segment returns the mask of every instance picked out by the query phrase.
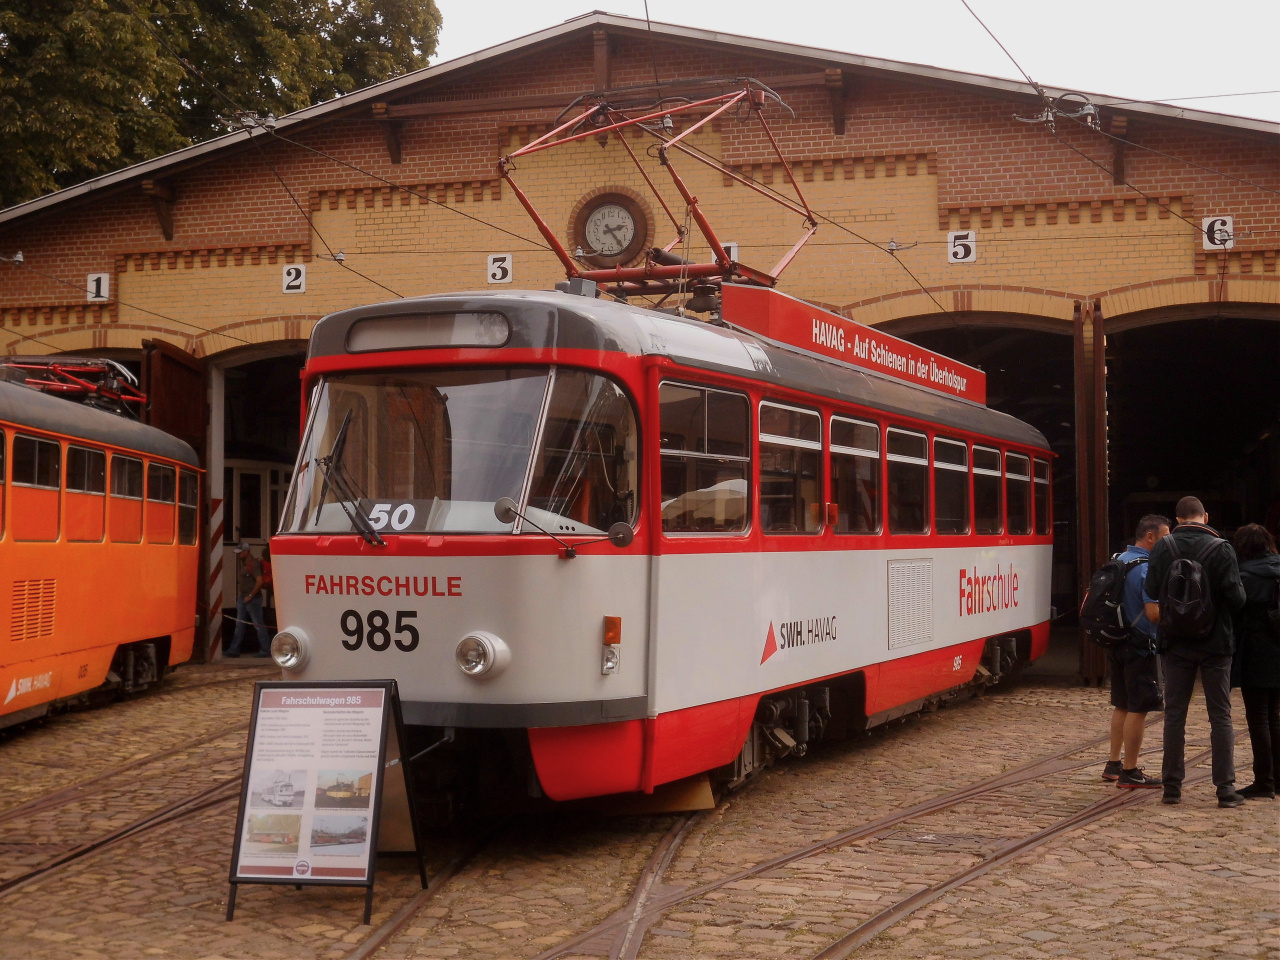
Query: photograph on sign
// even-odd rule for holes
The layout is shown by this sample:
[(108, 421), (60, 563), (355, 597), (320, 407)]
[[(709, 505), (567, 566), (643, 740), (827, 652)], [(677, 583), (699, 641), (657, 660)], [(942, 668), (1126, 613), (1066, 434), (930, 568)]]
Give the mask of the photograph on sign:
[(513, 282), (513, 256), (509, 254), (490, 254), (487, 258), (487, 279), (490, 284), (504, 284)]
[(311, 853), (345, 857), (368, 856), (369, 816), (316, 815), (312, 821), (309, 841)]
[(368, 809), (370, 802), (370, 793), (373, 771), (344, 770), (321, 770), (318, 777), (315, 795), (315, 807), (320, 808), (353, 808)]
[(948, 263), (966, 263), (975, 262), (977, 258), (976, 231), (969, 230), (948, 232)]
[(1204, 250), (1231, 250), (1234, 246), (1234, 218), (1230, 216), (1212, 216), (1202, 218), (1202, 246)]
[(279, 687), (265, 684), (259, 687), (248, 764), (248, 808), (241, 827), (231, 879), (307, 878), (307, 882), (365, 882), (372, 872), (369, 840), (371, 803), (377, 794), (381, 759), (385, 748), (387, 691), (380, 687)]
[(250, 783), (249, 800), (251, 808), (268, 807), (298, 809), (303, 809), (306, 796), (307, 771), (303, 769), (284, 770), (264, 768), (255, 774)]
[(110, 299), (110, 281), (111, 275), (107, 273), (95, 273), (87, 275), (86, 302), (102, 302)]

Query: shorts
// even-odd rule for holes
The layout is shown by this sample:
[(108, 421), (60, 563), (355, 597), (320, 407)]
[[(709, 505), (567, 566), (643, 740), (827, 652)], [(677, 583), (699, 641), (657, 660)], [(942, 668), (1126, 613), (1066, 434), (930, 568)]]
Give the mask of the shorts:
[(1111, 706), (1130, 712), (1141, 713), (1162, 710), (1164, 706), (1157, 656), (1147, 655), (1129, 646), (1122, 646), (1109, 652), (1111, 675)]

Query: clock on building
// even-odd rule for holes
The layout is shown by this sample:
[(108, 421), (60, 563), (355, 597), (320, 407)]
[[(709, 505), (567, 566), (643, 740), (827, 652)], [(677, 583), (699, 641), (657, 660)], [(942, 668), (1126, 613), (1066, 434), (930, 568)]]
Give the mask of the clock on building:
[(581, 258), (592, 265), (600, 267), (629, 263), (639, 255), (649, 238), (648, 220), (642, 204), (630, 196), (620, 193), (605, 193), (590, 199), (581, 205), (574, 219), (573, 228), (575, 246), (582, 250)]

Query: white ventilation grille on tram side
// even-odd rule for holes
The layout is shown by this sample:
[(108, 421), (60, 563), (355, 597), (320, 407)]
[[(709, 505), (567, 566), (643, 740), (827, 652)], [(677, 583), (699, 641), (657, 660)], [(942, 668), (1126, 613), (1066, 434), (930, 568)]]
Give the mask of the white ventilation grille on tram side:
[(11, 641), (18, 641), (53, 636), (56, 583), (55, 579), (13, 581), (11, 612)]
[(932, 559), (915, 559), (911, 560), (892, 560), (888, 562), (889, 622), (889, 649), (930, 642), (932, 638)]

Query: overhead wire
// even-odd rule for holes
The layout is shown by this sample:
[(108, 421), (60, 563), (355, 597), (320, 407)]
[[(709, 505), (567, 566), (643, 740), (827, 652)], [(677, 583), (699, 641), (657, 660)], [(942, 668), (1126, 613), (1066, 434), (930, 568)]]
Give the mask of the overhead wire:
[[(291, 201), (327, 250), (332, 261), (372, 284), (391, 293), (400, 299), (404, 296), (398, 292), (347, 264), (344, 256), (338, 256), (315, 225), (313, 220), (295, 196), (278, 170), (265, 153), (252, 128), (270, 129), (261, 125), (255, 112), (247, 110), (233, 98), (206, 77), (203, 72), (186, 58), (179, 54), (138, 10), (130, 0), (117, 0), (143, 26), (181, 67), (195, 77), (232, 108), (242, 129), (247, 133), (250, 141), (279, 182)], [(253, 119), (247, 123), (248, 117)]]
[[(1170, 204), (1162, 203), (1156, 198), (1143, 191), (1127, 180), (1117, 175), (1117, 171), (1106, 166), (1066, 140), (1050, 125), (1047, 131), (1060, 143), (1103, 171), (1112, 175), (1113, 179), (1131, 189), (1144, 199), (1189, 225), (1198, 236), (1202, 232), (1200, 226), (1174, 210)], [(968, 0), (959, 0), (984, 30), (996, 43), (1041, 98), (1051, 114), (1056, 114), (1053, 103), (1040, 85), (1036, 83), (968, 3)], [(1071, 117), (1087, 129), (1094, 129), (1077, 117)]]
[[(110, 300), (121, 306), (210, 335), (227, 337), (247, 345), (253, 345), (252, 341), (247, 340), (229, 333), (214, 330), (133, 304), (121, 300), (116, 296)], [(83, 293), (85, 289), (84, 285), (58, 277), (35, 268), (24, 262), (17, 262), (11, 258), (0, 258), (3, 261), (58, 283), (75, 289)], [(0, 330), (8, 330), (1, 326)], [(25, 339), (39, 339), (29, 337)]]
[[(1185, 164), (1198, 169), (1254, 188), (1264, 192), (1280, 195), (1280, 189), (1272, 188), (1238, 176), (1221, 171), (1182, 157), (1178, 157), (1148, 146), (1130, 140), (1102, 129), (1097, 129), (1093, 132), (1100, 133), (1112, 140), (1139, 149), (1152, 153), (1166, 159)], [(1086, 123), (1078, 117), (1070, 117), (1075, 121), (1087, 127)]]

